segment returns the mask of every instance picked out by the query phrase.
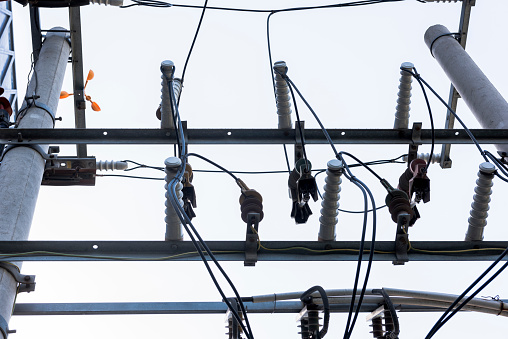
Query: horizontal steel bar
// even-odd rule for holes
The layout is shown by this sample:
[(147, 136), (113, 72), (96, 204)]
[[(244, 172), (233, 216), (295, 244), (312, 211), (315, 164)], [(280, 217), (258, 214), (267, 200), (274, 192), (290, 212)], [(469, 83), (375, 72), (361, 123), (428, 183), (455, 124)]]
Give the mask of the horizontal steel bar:
[[(13, 315), (97, 315), (114, 314), (118, 315), (137, 314), (225, 314), (227, 310), (226, 304), (221, 302), (119, 302), (115, 303), (16, 303)], [(302, 303), (298, 301), (279, 301), (275, 303), (271, 302), (254, 303), (250, 302), (243, 302), (246, 308), (248, 313), (299, 313), (303, 307)], [(404, 312), (437, 312), (444, 310), (440, 308), (406, 305), (397, 305), (397, 310)], [(349, 312), (349, 304), (330, 304), (330, 312), (341, 313)], [(371, 312), (378, 308), (379, 304), (372, 304), (364, 303), (361, 307), (361, 312)]]
[[(0, 241), (0, 260), (33, 261), (95, 261), (99, 260), (114, 261), (195, 261), (200, 260), (191, 241), (52, 241)], [(360, 242), (352, 241), (321, 242), (316, 241), (263, 241), (258, 253), (258, 261), (357, 261)], [(502, 251), (508, 247), (508, 241), (487, 241), (477, 242), (455, 241), (412, 241), (409, 256), (409, 261), (491, 261), (497, 258)], [(245, 241), (209, 241), (207, 244), (219, 260), (226, 261), (244, 261)], [(395, 244), (391, 241), (378, 241), (375, 245), (374, 261), (390, 261), (395, 260), (394, 248)], [(370, 248), (370, 242), (366, 242), (365, 249)], [(363, 260), (367, 260), (369, 255), (364, 255)]]
[[(39, 144), (171, 144), (176, 143), (175, 131), (167, 129), (20, 129), (0, 129), (0, 143), (9, 144), (16, 143)], [(188, 143), (193, 144), (290, 144), (295, 142), (295, 130), (267, 129), (187, 129)], [(331, 129), (327, 131), (335, 144), (408, 144), (413, 143), (410, 129), (405, 130), (383, 129)], [(472, 142), (464, 130), (436, 129), (435, 134), (435, 144), (471, 144)], [(471, 131), (479, 142), (485, 144), (501, 144), (508, 143), (508, 130), (502, 129), (490, 130), (476, 129)], [(320, 129), (305, 129), (305, 141), (309, 144), (326, 144), (327, 140)], [(425, 128), (421, 133), (421, 143), (426, 144), (431, 144), (431, 130)]]

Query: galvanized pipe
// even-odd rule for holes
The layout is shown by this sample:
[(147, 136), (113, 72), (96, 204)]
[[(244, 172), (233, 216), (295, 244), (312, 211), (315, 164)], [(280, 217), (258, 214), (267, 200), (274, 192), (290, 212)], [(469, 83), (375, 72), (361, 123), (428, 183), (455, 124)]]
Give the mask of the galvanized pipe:
[[(165, 240), (168, 241), (183, 240), (183, 233), (181, 221), (171, 202), (170, 197), (171, 193), (169, 183), (175, 178), (178, 171), (182, 165), (181, 159), (174, 157), (169, 157), (164, 162), (166, 167), (165, 170), (166, 175), (165, 178), (166, 183), (165, 186), (166, 191), (165, 195), (166, 199), (165, 206), (166, 206), (165, 210), (166, 218), (165, 216), (166, 229)], [(176, 195), (178, 202), (182, 208), (184, 204), (182, 191), (183, 185), (179, 180), (175, 188)]]
[(278, 118), (278, 129), (292, 129), (291, 110), (291, 97), (290, 97), (288, 84), (278, 72), (279, 72), (285, 75), (288, 71), (288, 67), (284, 61), (276, 61), (273, 67), (274, 71), (275, 85), (276, 102)]
[[(45, 164), (43, 157), (34, 149), (27, 147), (16, 147), (5, 154), (0, 167), (0, 227), (0, 240), (9, 240), (22, 241), (28, 238)], [(67, 40), (68, 35), (61, 32), (65, 29), (56, 26), (47, 34), (37, 62), (34, 67), (34, 72), (27, 89), (26, 98), (33, 98), (25, 100), (18, 116), (19, 128), (54, 128), (54, 115), (57, 109), (64, 76), (70, 51), (70, 46)], [(17, 284), (11, 275), (4, 270), (0, 268), (0, 316), (8, 323), (10, 318), (16, 293)], [(48, 145), (42, 145), (43, 150), (47, 153)], [(47, 109), (41, 108), (43, 104)], [(0, 338), (4, 337), (0, 333)]]
[(400, 75), (401, 73), (399, 88), (396, 110), (395, 117), (394, 125), (393, 129), (407, 129), (409, 125), (409, 118), (411, 91), (412, 75), (406, 71), (412, 71), (414, 67), (413, 63), (408, 62), (404, 62), (401, 66)]
[(494, 165), (487, 162), (485, 162), (479, 165), (478, 179), (476, 181), (475, 193), (473, 197), (473, 202), (471, 205), (470, 216), (468, 220), (469, 226), (465, 238), (466, 241), (482, 241), (484, 229), (487, 223), (488, 212), (489, 208), (490, 196), (492, 193), (491, 187), (493, 186), (493, 180), (496, 169)]
[[(438, 62), (454, 86), (483, 128), (488, 129), (504, 129), (508, 128), (508, 104), (506, 101), (458, 42), (451, 35), (450, 31), (445, 27), (441, 25), (434, 25), (427, 30), (424, 38), (427, 45)], [(496, 148), (500, 151), (508, 153), (508, 145), (497, 144)]]
[(318, 236), (318, 241), (335, 241), (336, 235), (336, 229), (339, 204), (340, 194), (339, 194), (341, 190), (340, 185), (342, 181), (341, 176), (343, 172), (343, 165), (341, 161), (336, 159), (328, 161), (325, 181), (323, 199), (321, 203), (321, 217), (319, 218), (320, 224), (320, 228)]

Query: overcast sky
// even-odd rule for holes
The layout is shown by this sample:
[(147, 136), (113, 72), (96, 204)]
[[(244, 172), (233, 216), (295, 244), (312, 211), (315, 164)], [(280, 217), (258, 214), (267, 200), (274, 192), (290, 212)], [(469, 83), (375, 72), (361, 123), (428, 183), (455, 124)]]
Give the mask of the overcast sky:
[[(291, 77), (327, 128), (389, 128), (393, 126), (401, 62), (413, 62), (422, 76), (447, 100), (450, 83), (424, 43), (423, 36), (427, 28), (439, 22), (454, 32), (458, 29), (461, 3), (423, 3), (412, 0), (360, 7), (273, 14), (270, 25), (273, 60), (286, 60)], [(159, 128), (155, 113), (160, 101), (160, 62), (173, 59), (179, 77), (201, 13), (200, 9), (135, 7), (126, 9), (94, 5), (82, 7), (83, 48), (85, 75), (90, 68), (96, 73), (86, 90), (102, 109), (99, 113), (87, 108), (87, 126), (93, 128)], [(190, 128), (278, 128), (266, 42), (266, 14), (229, 12), (208, 10), (188, 66), (179, 112)], [(96, 187), (42, 187), (29, 240), (164, 240), (164, 182), (106, 177), (97, 179)], [(215, 301), (221, 300), (201, 262), (125, 263), (66, 263), (30, 262), (23, 265), (23, 274), (37, 274), (37, 291), (18, 296), (18, 302)], [(13, 317), (9, 326), (19, 331), (12, 338), (155, 338), (225, 338), (224, 315), (186, 316), (63, 316)], [(464, 240), (478, 166), (483, 160), (473, 146), (452, 146), (453, 168), (445, 170), (434, 164), (429, 171), (432, 191), (430, 203), (419, 207), (422, 217), (410, 231), (410, 240)], [(243, 262), (228, 262), (223, 264), (242, 296), (306, 290), (316, 284), (328, 289), (353, 288), (355, 262), (260, 262), (254, 267), (243, 267)], [(403, 266), (374, 262), (369, 288), (388, 287), (460, 294), (490, 263), (443, 262), (437, 263), (411, 262)], [(239, 190), (228, 175), (195, 173), (194, 180), (198, 203), (194, 223), (204, 240), (244, 240), (245, 224), (240, 220)], [(478, 1), (472, 11), (467, 50), (502, 94), (508, 93), (505, 64), (508, 52), (504, 38), (507, 27), (508, 2), (500, 0)], [(296, 226), (290, 216), (291, 202), (287, 194), (287, 174), (239, 176), (251, 187), (263, 194), (265, 217), (259, 228), (261, 240), (318, 240), (320, 202), (309, 204), (314, 213), (307, 224)], [(205, 155), (230, 170), (286, 170), (282, 146), (190, 146), (190, 151)], [(508, 329), (508, 322), (501, 317), (461, 313), (443, 327), (433, 338), (502, 338)], [(165, 158), (173, 155), (172, 146), (89, 146), (89, 154), (100, 160), (130, 160), (161, 167)], [(18, 93), (22, 98), (30, 65), (31, 46), (28, 9), (13, 3)], [(299, 338), (295, 315), (250, 315), (255, 338)], [(507, 240), (505, 184), (496, 180), (484, 240)], [(407, 152), (407, 145), (337, 145), (337, 149), (348, 151), (365, 161), (394, 158)], [(423, 338), (441, 314), (401, 314), (401, 338)], [(271, 9), (332, 3), (324, 1), (211, 1), (210, 6)], [(360, 240), (363, 216), (340, 213), (336, 240)], [(427, 109), (419, 87), (414, 84), (410, 123), (423, 122), (424, 129), (430, 127)], [(355, 186), (343, 180), (340, 208), (361, 211), (364, 199)], [(42, 28), (68, 27), (68, 15), (65, 9), (41, 9)], [(308, 146), (307, 153), (314, 168), (323, 168), (334, 155), (328, 145)], [(396, 227), (385, 208), (378, 213), (378, 240), (394, 240)], [(362, 168), (353, 172), (372, 189), (378, 205), (382, 205), (386, 193), (377, 180)], [(73, 104), (70, 98), (61, 101), (56, 115), (63, 117), (57, 128), (73, 128)], [(406, 165), (395, 164), (376, 166), (375, 170), (395, 186)], [(480, 295), (506, 297), (507, 275), (503, 274)], [(328, 338), (339, 338), (344, 331), (346, 314), (332, 314)], [(443, 128), (446, 110), (435, 98), (431, 99), (436, 128)], [(373, 338), (362, 313), (353, 334), (354, 339)], [(480, 127), (467, 107), (460, 101), (457, 112), (471, 129)], [(310, 113), (299, 100), (300, 114), (307, 128), (318, 128)], [(69, 66), (62, 90), (72, 92), (71, 71)], [(161, 172), (140, 170), (129, 174), (163, 177)], [(210, 169), (207, 164), (191, 158), (193, 169)], [(60, 155), (74, 155), (75, 147), (63, 146)], [(423, 145), (419, 151), (428, 153), (431, 147)], [(319, 187), (323, 187), (323, 175), (317, 178)], [(184, 1), (189, 4), (203, 5), (201, 1)], [(290, 162), (294, 149), (289, 145)]]

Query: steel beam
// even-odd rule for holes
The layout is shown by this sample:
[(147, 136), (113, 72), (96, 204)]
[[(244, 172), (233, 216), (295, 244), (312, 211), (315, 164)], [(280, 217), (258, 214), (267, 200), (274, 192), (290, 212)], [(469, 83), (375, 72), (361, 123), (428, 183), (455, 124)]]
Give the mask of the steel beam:
[[(80, 7), (69, 7), (69, 17), (72, 52), (72, 66), (73, 82), (75, 126), (75, 128), (86, 128), (85, 110), (86, 106), (84, 90), (83, 60), (82, 47), (81, 25), (80, 14)], [(77, 158), (83, 158), (87, 156), (87, 148), (86, 144), (76, 144), (77, 152)]]
[[(221, 302), (120, 302), (116, 303), (16, 303), (13, 314), (14, 316), (27, 315), (104, 315), (150, 314), (224, 314), (228, 311), (226, 304)], [(276, 303), (270, 302), (255, 303), (249, 302), (243, 302), (249, 314), (274, 313), (299, 313), (303, 307), (301, 302), (297, 301), (277, 301)], [(397, 310), (403, 312), (443, 312), (441, 308), (408, 305), (397, 305)], [(330, 311), (334, 313), (344, 313), (349, 311), (349, 304), (330, 304)], [(363, 303), (360, 309), (361, 312), (371, 312), (380, 306), (378, 303)]]
[[(175, 130), (163, 129), (117, 129), (105, 128), (103, 129), (0, 129), (0, 143), (11, 144), (94, 144), (174, 144), (176, 140)], [(293, 144), (295, 140), (295, 130), (286, 131), (275, 129), (223, 129), (187, 129), (187, 143), (204, 145), (233, 144)], [(335, 144), (413, 144), (412, 130), (375, 129), (328, 129), (330, 136)], [(471, 131), (477, 140), (483, 144), (508, 144), (508, 129), (473, 129)], [(435, 134), (435, 144), (447, 143), (454, 144), (473, 144), (464, 130), (436, 129)], [(328, 144), (327, 140), (320, 129), (305, 129), (306, 144)], [(422, 129), (421, 134), (421, 144), (431, 144), (431, 129)]]
[[(0, 260), (33, 261), (197, 261), (201, 260), (191, 241), (0, 241)], [(360, 241), (341, 241), (331, 242), (309, 241), (262, 241), (263, 247), (258, 250), (258, 261), (357, 261)], [(408, 250), (409, 261), (491, 261), (496, 259), (504, 249), (508, 247), (508, 241), (487, 241), (477, 242), (455, 241), (411, 241), (412, 249)], [(219, 261), (245, 261), (245, 241), (208, 241), (208, 245)], [(374, 261), (395, 261), (395, 241), (378, 241), (375, 245)], [(365, 249), (370, 248), (370, 242), (366, 242)], [(368, 260), (368, 255), (364, 255), (364, 260)]]
[[(458, 32), (459, 32), (459, 43), (465, 50), (466, 44), (468, 31), (471, 11), (471, 7), (475, 5), (476, 0), (463, 0), (462, 3), (461, 13)], [(443, 144), (441, 153), (440, 166), (443, 168), (451, 168), (452, 164), (450, 157), (450, 152), (451, 144)], [(453, 111), (456, 112), (458, 100), (460, 96), (454, 86), (451, 83), (448, 104)], [(455, 118), (451, 112), (447, 110), (445, 122), (445, 129), (453, 129), (455, 120)]]

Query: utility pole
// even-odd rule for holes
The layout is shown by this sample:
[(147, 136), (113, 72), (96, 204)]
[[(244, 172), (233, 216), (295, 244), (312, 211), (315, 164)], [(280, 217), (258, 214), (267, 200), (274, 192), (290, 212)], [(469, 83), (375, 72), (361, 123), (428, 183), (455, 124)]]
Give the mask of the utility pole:
[[(8, 240), (21, 241), (28, 240), (29, 233), (45, 165), (45, 161), (42, 155), (36, 149), (25, 146), (6, 149), (0, 167), (0, 241)], [(55, 27), (47, 35), (34, 69), (22, 107), (18, 116), (19, 128), (54, 128), (54, 115), (58, 106), (59, 98), (70, 50), (70, 46), (67, 40), (68, 36), (61, 27)], [(0, 339), (7, 337), (7, 325), (10, 319), (17, 288), (17, 284), (13, 277), (5, 269), (0, 269)], [(48, 145), (42, 145), (42, 151), (47, 153)]]

